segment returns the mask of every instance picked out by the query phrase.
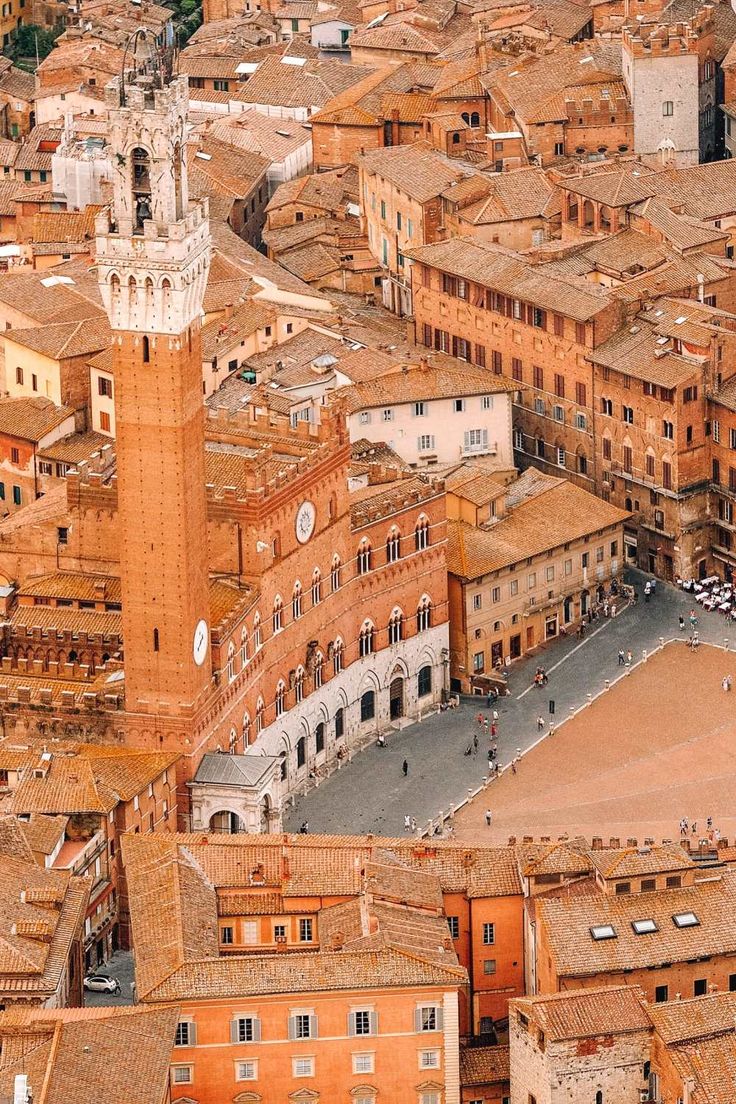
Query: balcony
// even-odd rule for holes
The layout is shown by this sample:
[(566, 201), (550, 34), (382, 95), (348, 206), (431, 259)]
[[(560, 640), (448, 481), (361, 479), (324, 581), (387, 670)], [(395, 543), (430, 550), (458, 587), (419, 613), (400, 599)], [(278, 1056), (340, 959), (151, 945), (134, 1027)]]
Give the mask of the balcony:
[(461, 448), (461, 457), (469, 457), (481, 455), (496, 455), (498, 451), (498, 442), (490, 442), (485, 444), (465, 446)]

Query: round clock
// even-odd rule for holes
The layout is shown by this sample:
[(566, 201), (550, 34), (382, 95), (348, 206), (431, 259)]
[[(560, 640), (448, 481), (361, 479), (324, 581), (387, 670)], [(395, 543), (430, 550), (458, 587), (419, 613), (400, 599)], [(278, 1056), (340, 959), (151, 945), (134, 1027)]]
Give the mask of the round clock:
[(300, 505), (297, 511), (295, 524), (297, 540), (301, 543), (306, 543), (311, 537), (314, 531), (316, 519), (316, 507), (312, 502), (307, 500)]
[(201, 666), (206, 658), (208, 647), (208, 627), (205, 620), (201, 619), (195, 628), (193, 640), (193, 657), (197, 666)]

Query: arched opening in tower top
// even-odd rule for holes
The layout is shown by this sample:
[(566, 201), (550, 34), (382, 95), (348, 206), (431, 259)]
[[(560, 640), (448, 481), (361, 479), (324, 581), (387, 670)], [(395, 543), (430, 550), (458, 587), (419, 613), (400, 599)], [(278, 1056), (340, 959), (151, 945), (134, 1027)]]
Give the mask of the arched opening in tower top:
[(132, 150), (132, 181), (134, 224), (136, 232), (142, 233), (144, 221), (150, 220), (152, 214), (151, 197), (150, 166), (150, 158), (148, 152), (139, 146)]
[(182, 152), (180, 144), (178, 142), (174, 148), (173, 162), (174, 182), (175, 204), (175, 217), (178, 222), (183, 216), (182, 175)]

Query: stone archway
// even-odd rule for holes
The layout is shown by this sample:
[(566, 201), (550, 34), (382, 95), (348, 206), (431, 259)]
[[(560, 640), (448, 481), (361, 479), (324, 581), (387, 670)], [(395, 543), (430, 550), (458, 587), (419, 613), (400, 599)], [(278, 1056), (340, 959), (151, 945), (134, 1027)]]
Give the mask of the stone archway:
[(216, 812), (210, 817), (208, 830), (212, 833), (219, 834), (238, 834), (245, 830), (239, 815), (231, 810), (224, 809)]
[(403, 675), (399, 674), (394, 676), (390, 682), (389, 691), (390, 715), (391, 720), (397, 720), (401, 718), (405, 715), (406, 708), (405, 681)]

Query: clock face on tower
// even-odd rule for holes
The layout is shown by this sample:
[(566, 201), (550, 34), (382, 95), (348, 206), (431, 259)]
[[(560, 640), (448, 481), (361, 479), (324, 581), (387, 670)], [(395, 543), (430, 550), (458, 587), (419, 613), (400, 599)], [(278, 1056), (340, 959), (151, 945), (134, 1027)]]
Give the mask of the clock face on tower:
[(316, 508), (314, 504), (307, 500), (302, 503), (297, 510), (295, 524), (297, 540), (301, 543), (306, 543), (311, 537), (314, 531), (316, 519)]
[(208, 628), (205, 620), (201, 619), (195, 628), (193, 640), (193, 657), (197, 666), (201, 666), (206, 658), (208, 647)]

